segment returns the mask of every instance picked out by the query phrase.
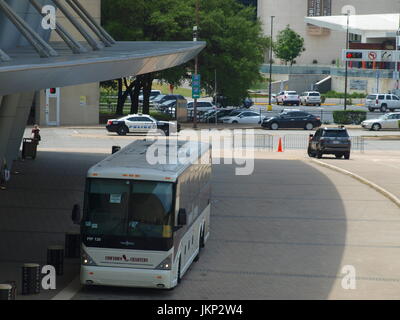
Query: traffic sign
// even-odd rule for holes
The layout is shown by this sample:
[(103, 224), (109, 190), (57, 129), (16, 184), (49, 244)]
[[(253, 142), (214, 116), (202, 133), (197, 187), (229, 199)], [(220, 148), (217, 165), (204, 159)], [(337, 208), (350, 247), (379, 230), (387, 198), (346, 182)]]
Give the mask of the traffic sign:
[(197, 99), (200, 98), (201, 94), (201, 76), (199, 75), (192, 75), (192, 97), (193, 99)]
[(400, 52), (393, 50), (366, 50), (344, 49), (342, 53), (342, 61), (356, 61), (377, 62), (393, 62), (400, 61)]
[(368, 52), (368, 56), (369, 60), (374, 61), (378, 60), (377, 59), (377, 52), (373, 51), (369, 51), (371, 52)]

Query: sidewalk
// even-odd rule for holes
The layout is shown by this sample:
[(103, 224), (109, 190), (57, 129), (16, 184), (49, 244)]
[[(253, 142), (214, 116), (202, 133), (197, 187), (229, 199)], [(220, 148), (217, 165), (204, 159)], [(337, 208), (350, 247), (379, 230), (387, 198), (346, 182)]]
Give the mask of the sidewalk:
[(331, 158), (327, 156), (320, 160), (325, 163), (344, 169), (360, 176), (376, 184), (394, 195), (400, 199), (400, 182), (399, 178), (400, 168), (400, 151), (381, 152), (377, 151), (372, 151), (365, 154), (353, 153), (350, 161), (339, 159)]

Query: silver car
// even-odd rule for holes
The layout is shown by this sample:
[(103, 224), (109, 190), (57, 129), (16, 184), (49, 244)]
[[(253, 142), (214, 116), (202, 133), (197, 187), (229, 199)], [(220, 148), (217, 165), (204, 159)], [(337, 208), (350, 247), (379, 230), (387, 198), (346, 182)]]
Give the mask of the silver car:
[(372, 119), (363, 121), (361, 125), (365, 129), (373, 130), (374, 131), (378, 131), (382, 129), (400, 129), (400, 113), (388, 113), (376, 119)]

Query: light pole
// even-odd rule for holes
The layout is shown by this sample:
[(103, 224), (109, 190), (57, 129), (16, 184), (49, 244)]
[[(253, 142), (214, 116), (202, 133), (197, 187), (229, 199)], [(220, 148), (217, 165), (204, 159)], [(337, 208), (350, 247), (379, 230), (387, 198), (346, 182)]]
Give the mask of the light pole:
[[(348, 78), (348, 61), (345, 61), (345, 84), (344, 103), (344, 109), (346, 112), (347, 108), (347, 96)], [(345, 14), (347, 17), (347, 21), (346, 40), (346, 50), (350, 49), (349, 48), (349, 21), (350, 11), (349, 11)]]
[(271, 16), (271, 27), (270, 46), (269, 59), (270, 64), (269, 73), (269, 106), (268, 104), (269, 110), (272, 106), (271, 107), (272, 89), (272, 56), (273, 38), (273, 20), (275, 17), (276, 16)]
[[(193, 30), (194, 34), (194, 38), (193, 40), (195, 43), (198, 39), (199, 30), (198, 32), (199, 27), (199, 0), (196, 0), (196, 26), (194, 26)], [(196, 129), (197, 129), (197, 98), (194, 99), (193, 108), (193, 128)], [(195, 76), (199, 75), (198, 74), (198, 55), (196, 55), (195, 60)]]

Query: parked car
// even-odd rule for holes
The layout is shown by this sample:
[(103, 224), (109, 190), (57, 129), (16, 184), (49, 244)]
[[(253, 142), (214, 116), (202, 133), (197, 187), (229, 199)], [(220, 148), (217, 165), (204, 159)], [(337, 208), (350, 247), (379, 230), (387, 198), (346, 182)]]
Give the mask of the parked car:
[(335, 155), (338, 159), (342, 157), (346, 159), (350, 159), (351, 145), (351, 140), (346, 129), (344, 128), (319, 128), (314, 135), (310, 135), (308, 150), (308, 155), (311, 157), (323, 158), (321, 157), (325, 154), (331, 154)]
[(319, 92), (313, 91), (309, 91), (302, 93), (300, 96), (300, 105), (302, 105), (309, 106), (307, 105), (321, 106), (321, 96)]
[(366, 120), (361, 123), (361, 126), (365, 129), (373, 130), (374, 131), (378, 131), (382, 129), (400, 129), (400, 113), (388, 113), (376, 119), (372, 119)]
[[(149, 99), (150, 101), (157, 97), (157, 96), (161, 95), (161, 91), (159, 90), (151, 90), (150, 95), (150, 99)], [(141, 92), (139, 96), (139, 102), (142, 103), (143, 103), (143, 92)]]
[(123, 136), (129, 133), (147, 133), (152, 131), (161, 130), (168, 136), (171, 131), (176, 131), (176, 128), (179, 130), (176, 126), (176, 123), (172, 122), (162, 121), (158, 121), (154, 118), (148, 115), (144, 114), (135, 114), (133, 115), (129, 115), (118, 119), (114, 119), (108, 120), (106, 127), (108, 132), (114, 132), (118, 134)]
[(249, 109), (252, 105), (253, 107), (254, 103), (252, 99), (248, 97), (244, 99), (243, 102), (243, 107)]
[[(196, 107), (197, 111), (206, 111), (213, 110), (217, 108), (213, 103), (205, 101), (197, 101), (197, 105)], [(194, 108), (194, 102), (189, 102), (187, 105), (188, 110), (191, 109), (193, 110)]]
[(265, 129), (277, 130), (283, 128), (285, 129), (290, 128), (295, 128), (300, 129), (311, 130), (317, 127), (321, 126), (320, 118), (308, 113), (301, 111), (291, 111), (287, 112), (282, 112), (277, 116), (273, 117), (265, 118), (262, 123), (262, 127)]
[(202, 122), (209, 123), (216, 123), (214, 122), (220, 123), (222, 122), (221, 118), (228, 116), (234, 109), (230, 108), (221, 108), (223, 109), (218, 109), (209, 111), (203, 115), (203, 116), (201, 119)]
[(158, 105), (158, 110), (169, 113), (171, 112), (172, 108), (175, 109), (176, 107), (177, 100), (168, 100)]
[(157, 96), (152, 99), (150, 99), (150, 106), (155, 106), (159, 104), (161, 100), (166, 96), (162, 94), (161, 94)]
[(182, 95), (168, 94), (170, 95), (166, 95), (160, 99), (157, 103), (155, 103), (153, 104), (157, 107), (166, 101), (175, 100), (175, 101), (179, 99), (180, 101), (180, 99), (184, 100), (185, 99)]
[(287, 105), (294, 105), (298, 106), (300, 103), (300, 98), (296, 91), (283, 91), (279, 93), (276, 98), (277, 100), (277, 104)]
[(391, 111), (392, 112), (396, 110), (394, 109), (400, 109), (400, 101), (399, 97), (393, 94), (371, 94), (366, 97), (365, 107), (366, 106), (370, 112), (374, 112), (376, 110), (383, 112)]
[(225, 123), (229, 123), (236, 124), (234, 123), (249, 124), (260, 124), (261, 122), (262, 116), (258, 113), (250, 111), (232, 111), (229, 115), (221, 118), (222, 122)]

